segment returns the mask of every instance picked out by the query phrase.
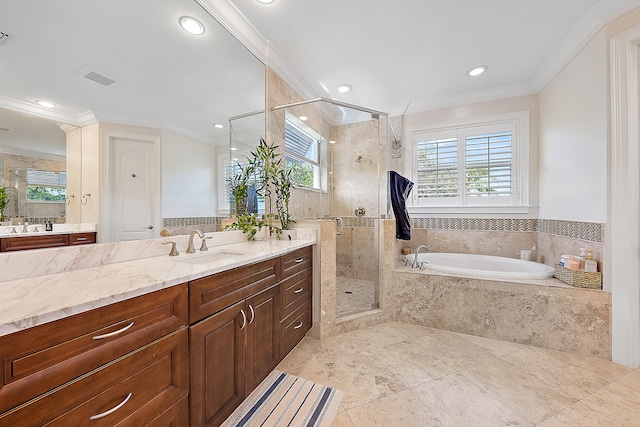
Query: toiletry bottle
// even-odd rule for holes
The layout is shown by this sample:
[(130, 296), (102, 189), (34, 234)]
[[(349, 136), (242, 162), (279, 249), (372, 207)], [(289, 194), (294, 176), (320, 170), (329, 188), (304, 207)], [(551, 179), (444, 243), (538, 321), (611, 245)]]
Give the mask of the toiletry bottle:
[(597, 261), (593, 259), (592, 253), (592, 249), (587, 251), (588, 252), (585, 260), (585, 264), (584, 271), (587, 272), (597, 272)]
[(587, 250), (584, 248), (580, 248), (580, 253), (577, 259), (580, 263), (580, 270), (584, 270), (585, 266), (585, 261), (587, 254)]
[[(580, 266), (580, 262), (577, 260), (576, 260), (575, 256), (570, 256), (570, 258), (568, 264), (568, 268), (573, 271), (579, 271)], [(565, 267), (567, 267), (567, 263), (565, 261)]]
[(45, 230), (48, 231), (52, 231), (53, 229), (53, 223), (52, 225), (51, 221), (49, 221), (45, 223)]

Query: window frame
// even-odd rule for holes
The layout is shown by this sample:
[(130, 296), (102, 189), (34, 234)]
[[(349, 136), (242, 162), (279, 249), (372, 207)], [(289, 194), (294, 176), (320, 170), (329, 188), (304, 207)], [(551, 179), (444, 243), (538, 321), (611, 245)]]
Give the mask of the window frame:
[[(488, 116), (480, 116), (463, 120), (432, 124), (422, 124), (406, 127), (406, 134), (410, 136), (410, 144), (405, 144), (405, 170), (413, 182), (418, 183), (418, 166), (417, 141), (428, 134), (430, 139), (442, 139), (453, 136), (458, 139), (458, 195), (453, 197), (418, 198), (417, 186), (407, 201), (409, 214), (426, 214), (430, 213), (445, 214), (475, 213), (480, 214), (509, 213), (529, 213), (529, 110), (519, 111)], [(466, 136), (490, 133), (498, 130), (503, 131), (512, 130), (512, 154), (511, 195), (507, 197), (499, 196), (484, 197), (466, 196), (465, 185), (465, 158)]]
[(325, 186), (323, 182), (322, 155), (322, 146), (323, 138), (303, 122), (288, 112), (285, 118), (285, 126), (290, 125), (313, 140), (314, 148), (317, 159), (315, 160), (300, 155), (296, 152), (288, 148), (286, 135), (284, 139), (284, 161), (288, 168), (288, 157), (298, 161), (307, 163), (311, 165), (313, 169), (313, 186), (307, 186), (302, 184), (294, 183), (293, 186), (295, 188), (318, 192), (325, 191)]

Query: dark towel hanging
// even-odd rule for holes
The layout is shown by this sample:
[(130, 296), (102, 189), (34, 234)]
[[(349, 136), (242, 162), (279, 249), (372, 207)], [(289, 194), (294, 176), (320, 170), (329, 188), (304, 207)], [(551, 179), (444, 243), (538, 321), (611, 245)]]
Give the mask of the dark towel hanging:
[(392, 207), (396, 221), (396, 238), (403, 240), (411, 240), (411, 230), (409, 214), (406, 209), (406, 200), (414, 185), (413, 182), (394, 171), (389, 171), (389, 188)]

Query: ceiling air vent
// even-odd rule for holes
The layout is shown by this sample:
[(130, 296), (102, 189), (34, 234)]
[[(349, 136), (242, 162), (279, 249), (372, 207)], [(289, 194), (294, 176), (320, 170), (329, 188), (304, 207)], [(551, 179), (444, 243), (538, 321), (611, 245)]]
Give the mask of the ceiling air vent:
[(14, 36), (4, 31), (0, 30), (0, 46), (4, 45), (10, 41)]
[(82, 76), (86, 78), (100, 84), (104, 86), (108, 86), (116, 82), (112, 79), (105, 76), (94, 71), (92, 71), (85, 74)]

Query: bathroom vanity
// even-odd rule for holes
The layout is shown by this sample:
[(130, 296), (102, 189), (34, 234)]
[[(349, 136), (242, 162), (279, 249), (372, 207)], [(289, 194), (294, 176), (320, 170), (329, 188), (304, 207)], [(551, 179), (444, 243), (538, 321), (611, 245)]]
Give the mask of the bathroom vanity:
[[(149, 425), (196, 426), (218, 426), (275, 367), (312, 326), (311, 308), (312, 292), (312, 241), (300, 242), (244, 242), (196, 254), (171, 257), (165, 255), (59, 273), (31, 278), (34, 288), (26, 292), (15, 291), (0, 307), (7, 314), (0, 316), (0, 355), (3, 373), (0, 385), (0, 426), (81, 425), (138, 426)], [(46, 305), (47, 296), (39, 295), (37, 288), (48, 282), (51, 287), (67, 282), (70, 289), (60, 291), (68, 297), (72, 306), (60, 311)], [(36, 300), (31, 310), (10, 305), (13, 297), (22, 296), (26, 305), (30, 291)], [(29, 278), (0, 283), (0, 290), (29, 285)], [(76, 296), (84, 288), (89, 297)]]
[(19, 235), (14, 236), (8, 235), (0, 235), (0, 252), (37, 249), (58, 247), (91, 244), (96, 243), (96, 232), (71, 232), (57, 233), (41, 232), (39, 233), (32, 233), (29, 235)]

